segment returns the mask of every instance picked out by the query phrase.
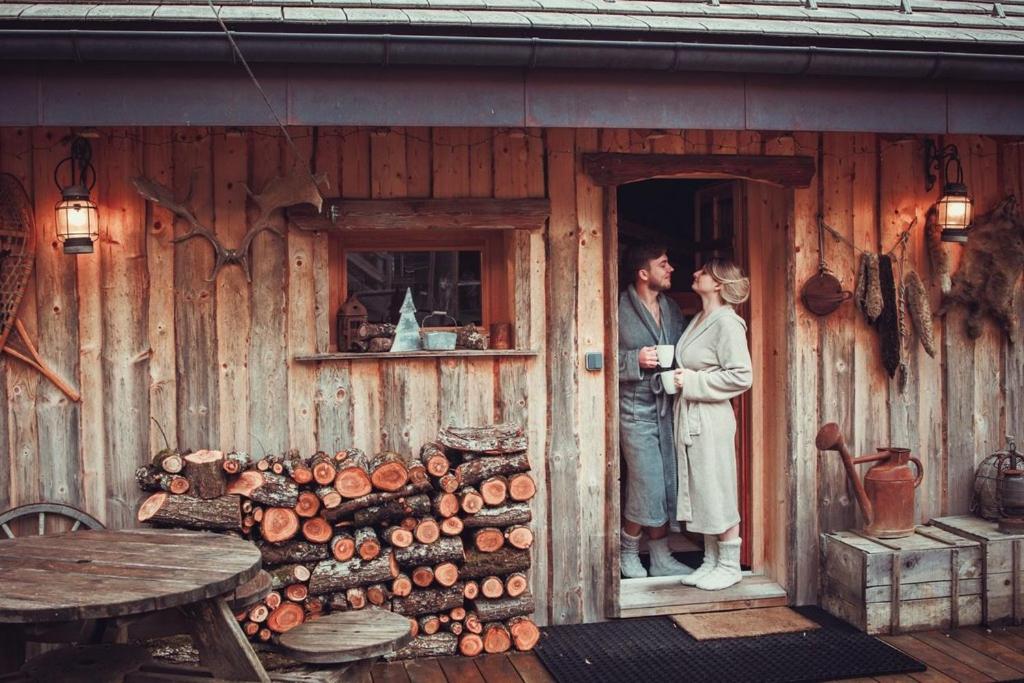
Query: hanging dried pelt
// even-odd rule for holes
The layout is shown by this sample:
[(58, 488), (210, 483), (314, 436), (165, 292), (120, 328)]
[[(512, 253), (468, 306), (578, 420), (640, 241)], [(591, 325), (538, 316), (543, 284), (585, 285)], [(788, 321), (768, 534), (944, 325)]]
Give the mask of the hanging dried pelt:
[(861, 258), (859, 271), (857, 280), (855, 297), (858, 306), (864, 314), (869, 323), (873, 323), (877, 320), (883, 309), (883, 301), (879, 273), (879, 255), (872, 253), (864, 253)]
[(901, 364), (901, 339), (896, 286), (891, 259), (888, 255), (881, 255), (878, 259), (880, 291), (883, 302), (881, 312), (875, 322), (880, 338), (883, 363), (890, 377), (894, 377)]
[(941, 229), (937, 222), (938, 209), (934, 204), (928, 212), (926, 217), (925, 234), (932, 268), (941, 290), (944, 295), (951, 291), (950, 258), (941, 240)]
[(934, 358), (936, 353), (935, 342), (933, 331), (933, 319), (930, 304), (924, 284), (918, 274), (914, 270), (909, 270), (904, 277), (905, 294), (911, 320), (914, 328), (923, 348), (929, 356)]
[(995, 318), (1012, 343), (1016, 341), (1019, 323), (1014, 312), (1014, 292), (1024, 270), (1024, 223), (1015, 198), (1011, 195), (975, 222), (972, 228), (959, 269), (953, 277), (951, 289), (939, 310), (939, 315), (943, 315), (957, 302), (968, 308), (967, 333), (973, 339), (979, 338), (982, 330), (982, 316), (988, 314)]

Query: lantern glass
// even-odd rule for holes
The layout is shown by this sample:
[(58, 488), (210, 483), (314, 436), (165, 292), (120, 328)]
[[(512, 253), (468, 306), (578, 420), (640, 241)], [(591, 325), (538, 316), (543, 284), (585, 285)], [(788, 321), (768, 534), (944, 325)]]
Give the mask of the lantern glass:
[(59, 241), (63, 244), (63, 251), (68, 254), (93, 253), (93, 244), (98, 238), (98, 210), (96, 204), (86, 197), (65, 197), (55, 206), (56, 230)]
[(949, 242), (966, 242), (968, 238), (968, 231), (973, 218), (973, 211), (972, 200), (967, 196), (966, 187), (955, 184), (949, 184), (944, 187), (943, 195), (937, 205), (937, 221), (942, 231), (941, 240)]

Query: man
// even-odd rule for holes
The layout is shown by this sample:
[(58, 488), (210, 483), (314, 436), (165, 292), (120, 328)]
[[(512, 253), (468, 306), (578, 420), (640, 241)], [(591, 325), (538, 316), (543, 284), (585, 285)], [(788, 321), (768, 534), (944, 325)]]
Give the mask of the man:
[(692, 570), (674, 559), (668, 549), (667, 536), (670, 521), (675, 519), (677, 478), (670, 397), (655, 388), (655, 373), (668, 368), (659, 368), (656, 346), (676, 343), (685, 328), (686, 320), (677, 305), (663, 293), (670, 289), (673, 269), (662, 246), (642, 244), (628, 248), (625, 259), (625, 279), (630, 283), (619, 299), (619, 410), (620, 446), (627, 465), (627, 482), (621, 534), (621, 573), (626, 578), (641, 578), (649, 575), (638, 557), (640, 537), (646, 529), (650, 554), (650, 576), (687, 575)]

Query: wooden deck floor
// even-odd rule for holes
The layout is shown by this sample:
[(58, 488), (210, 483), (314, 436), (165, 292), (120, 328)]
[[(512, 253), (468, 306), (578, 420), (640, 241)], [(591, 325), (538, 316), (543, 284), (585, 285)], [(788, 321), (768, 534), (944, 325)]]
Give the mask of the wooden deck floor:
[[(881, 637), (887, 642), (928, 665), (928, 671), (918, 674), (846, 680), (851, 681), (919, 681), (933, 683), (955, 682), (1011, 681), (1024, 680), (1024, 627), (987, 630), (976, 627), (947, 632), (935, 631), (906, 635)], [(457, 657), (376, 664), (372, 670), (373, 683), (555, 683), (553, 679), (534, 654), (515, 653), (506, 655), (490, 655), (473, 658)]]

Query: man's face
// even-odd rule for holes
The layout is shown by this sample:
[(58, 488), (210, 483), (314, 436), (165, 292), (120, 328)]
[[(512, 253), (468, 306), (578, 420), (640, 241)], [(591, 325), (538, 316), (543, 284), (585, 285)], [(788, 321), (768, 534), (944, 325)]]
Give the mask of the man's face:
[(639, 271), (642, 280), (646, 275), (647, 284), (649, 288), (657, 292), (666, 291), (671, 288), (671, 275), (674, 269), (669, 262), (666, 254), (660, 255), (660, 257), (649, 262), (648, 268)]

